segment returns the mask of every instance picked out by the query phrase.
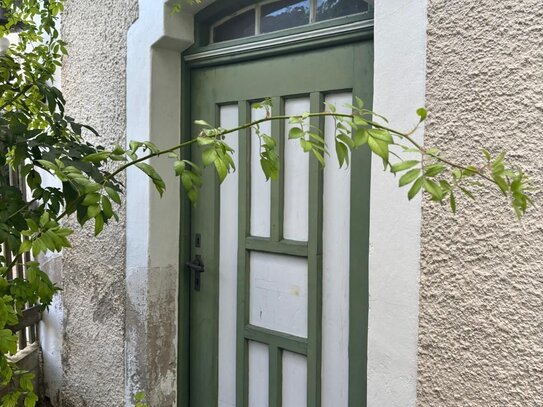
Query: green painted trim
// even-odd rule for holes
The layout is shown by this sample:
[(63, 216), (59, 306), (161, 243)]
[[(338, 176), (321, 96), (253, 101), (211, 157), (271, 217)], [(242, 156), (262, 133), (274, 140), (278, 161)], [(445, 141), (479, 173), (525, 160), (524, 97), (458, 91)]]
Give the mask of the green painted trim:
[(302, 41), (291, 44), (287, 44), (255, 50), (239, 52), (231, 55), (224, 55), (206, 58), (201, 60), (187, 61), (192, 67), (197, 68), (235, 63), (258, 59), (268, 58), (285, 54), (304, 52), (327, 47), (339, 46), (344, 44), (371, 39), (373, 38), (373, 27), (368, 27), (356, 32), (346, 33), (339, 33), (335, 36), (318, 39), (309, 39), (306, 41)]
[[(365, 407), (367, 403), (367, 370), (369, 291), (369, 241), (370, 217), (371, 163), (372, 155), (368, 147), (354, 152), (351, 159), (351, 198), (350, 243), (350, 284), (349, 307), (350, 311), (349, 336), (349, 407)], [(365, 69), (360, 71), (354, 86), (353, 93), (364, 101), (366, 108), (371, 110), (373, 103), (373, 43), (371, 47), (356, 47), (356, 59)], [(363, 61), (371, 62), (363, 65)]]
[[(179, 267), (178, 310), (178, 323), (177, 382), (177, 404), (180, 406), (188, 406), (190, 397), (190, 310), (191, 276), (184, 265), (190, 260), (191, 248), (191, 205), (186, 195), (180, 188), (180, 218)], [(183, 90), (181, 104), (181, 143), (190, 140), (191, 136), (190, 101), (191, 96), (190, 87), (191, 82), (190, 75), (190, 71), (182, 61), (182, 86)], [(190, 158), (190, 152), (183, 150), (182, 152), (183, 158)]]
[[(195, 406), (212, 405), (218, 405), (218, 362), (219, 302), (219, 277), (220, 223), (220, 187), (218, 177), (214, 168), (208, 167), (203, 170), (202, 178), (203, 186), (200, 191), (199, 201), (192, 211), (193, 215), (191, 221), (191, 242), (194, 242), (194, 234), (200, 234), (201, 238), (200, 248), (193, 244), (192, 249), (191, 259), (199, 254), (205, 264), (205, 272), (202, 276), (201, 291), (194, 290), (194, 272), (191, 277), (191, 292), (190, 353), (190, 403)], [(199, 89), (192, 83), (191, 96), (191, 101), (193, 108), (192, 114), (218, 126), (220, 121), (219, 110), (215, 103), (194, 103), (198, 97)], [(192, 161), (203, 168), (201, 152), (198, 146), (193, 146), (192, 151)], [(199, 130), (194, 124), (191, 133), (196, 135)]]
[(295, 353), (302, 355), (307, 355), (308, 349), (308, 339), (300, 337), (251, 325), (246, 325), (244, 332), (245, 338), (251, 340), (272, 346)]
[(261, 2), (253, 0), (217, 0), (216, 2), (202, 10), (195, 17), (195, 43), (187, 52), (191, 53), (198, 52), (202, 49), (215, 49), (235, 45), (254, 42), (317, 30), (320, 29), (342, 25), (357, 21), (372, 19), (374, 15), (374, 9), (372, 8), (367, 12), (338, 18), (319, 22), (315, 22), (302, 26), (254, 36), (213, 44), (209, 44), (210, 39), (209, 36), (211, 27), (214, 23), (222, 18), (230, 15), (243, 8)]
[[(248, 407), (248, 390), (249, 384), (248, 369), (248, 342), (244, 336), (245, 327), (249, 320), (249, 253), (246, 246), (246, 241), (250, 228), (250, 205), (251, 195), (250, 190), (251, 180), (250, 176), (251, 160), (251, 129), (244, 129), (239, 132), (239, 161), (238, 165), (239, 189), (239, 218), (238, 241), (238, 276), (237, 295), (238, 299), (237, 318), (237, 355), (236, 378), (236, 406), (243, 407)], [(247, 101), (239, 102), (239, 123), (248, 123), (251, 118), (251, 106)]]
[(283, 380), (282, 376), (283, 370), (283, 365), (282, 361), (283, 357), (283, 353), (281, 349), (275, 346), (269, 346), (269, 384), (268, 389), (269, 403), (269, 407), (282, 407), (282, 386)]
[[(322, 276), (323, 264), (322, 257), (323, 227), (323, 171), (315, 157), (311, 154), (309, 166), (309, 232), (308, 275), (308, 318), (307, 397), (307, 407), (321, 407), (321, 371), (322, 349)], [(310, 112), (321, 112), (324, 107), (324, 99), (322, 94), (317, 92), (310, 95)], [(324, 118), (312, 118), (309, 123), (313, 129), (318, 129), (324, 132)]]
[(257, 251), (261, 252), (279, 254), (301, 257), (307, 257), (308, 253), (308, 245), (306, 242), (302, 242), (287, 240), (276, 242), (266, 238), (252, 237), (246, 237), (246, 246), (247, 250)]
[[(273, 121), (271, 124), (271, 135), (277, 145), (277, 152), (280, 158), (280, 170), (278, 179), (271, 182), (271, 241), (278, 242), (283, 239), (284, 213), (284, 143), (285, 123), (281, 121)], [(282, 97), (274, 97), (272, 100), (272, 116), (279, 116), (284, 115), (284, 101)]]

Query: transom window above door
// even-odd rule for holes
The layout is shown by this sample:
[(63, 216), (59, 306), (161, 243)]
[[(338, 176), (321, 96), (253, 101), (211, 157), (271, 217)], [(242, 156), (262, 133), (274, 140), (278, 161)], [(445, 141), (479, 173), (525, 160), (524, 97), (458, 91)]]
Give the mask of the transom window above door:
[(373, 5), (373, 0), (268, 0), (241, 9), (217, 21), (211, 25), (210, 39), (212, 43), (216, 43), (259, 35), (307, 25), (314, 23), (368, 12)]

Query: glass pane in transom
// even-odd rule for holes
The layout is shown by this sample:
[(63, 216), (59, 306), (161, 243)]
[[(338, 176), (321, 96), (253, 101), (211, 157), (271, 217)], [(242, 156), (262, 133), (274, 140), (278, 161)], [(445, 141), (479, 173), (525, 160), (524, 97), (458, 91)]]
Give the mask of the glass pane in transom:
[(271, 3), (262, 5), (261, 14), (261, 32), (266, 33), (301, 26), (309, 23), (310, 15), (310, 4), (309, 0), (282, 0)]
[(368, 1), (360, 0), (317, 0), (317, 9), (316, 20), (321, 21), (349, 15), (368, 11), (369, 8)]
[(255, 9), (251, 9), (247, 11), (231, 18), (213, 29), (213, 42), (219, 42), (247, 37), (255, 35)]

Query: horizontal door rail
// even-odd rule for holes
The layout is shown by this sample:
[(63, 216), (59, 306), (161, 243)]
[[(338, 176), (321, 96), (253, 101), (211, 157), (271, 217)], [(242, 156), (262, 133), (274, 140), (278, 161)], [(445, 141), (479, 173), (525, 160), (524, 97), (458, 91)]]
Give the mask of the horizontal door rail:
[(251, 325), (246, 325), (245, 330), (245, 338), (251, 340), (265, 344), (268, 344), (269, 346), (288, 351), (302, 355), (307, 355), (308, 342), (307, 339), (288, 334)]
[(267, 238), (251, 237), (246, 238), (246, 248), (247, 250), (295, 256), (302, 257), (308, 257), (308, 246), (307, 242), (303, 242), (288, 240), (282, 240), (277, 242)]

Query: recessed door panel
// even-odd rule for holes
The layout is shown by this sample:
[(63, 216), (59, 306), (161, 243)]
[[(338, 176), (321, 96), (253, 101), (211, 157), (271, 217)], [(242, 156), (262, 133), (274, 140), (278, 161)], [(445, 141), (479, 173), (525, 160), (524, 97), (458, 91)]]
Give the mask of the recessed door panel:
[[(289, 132), (295, 125), (285, 122), (284, 179), (284, 238), (299, 241), (308, 241), (309, 203), (309, 155), (302, 151), (299, 140), (289, 140)], [(310, 111), (310, 101), (308, 96), (301, 98), (289, 99), (285, 101), (285, 114), (288, 116), (300, 115)], [(308, 130), (309, 120), (304, 120), (304, 127)]]
[[(324, 170), (323, 263), (323, 309), (322, 313), (323, 323), (322, 352), (322, 406), (347, 406), (348, 395), (349, 359), (349, 262), (350, 254), (349, 235), (344, 232), (350, 228), (350, 208), (351, 172), (350, 168), (340, 168), (336, 157), (333, 155), (326, 157), (326, 166)], [(339, 113), (345, 113), (349, 110), (344, 106), (351, 103), (352, 93), (328, 94), (325, 101), (337, 107)], [(325, 138), (328, 144), (334, 143), (334, 118), (327, 118), (325, 122)]]
[(307, 337), (307, 329), (308, 301), (307, 295), (308, 283), (308, 263), (306, 259), (289, 256), (255, 252), (250, 254), (250, 324), (255, 326), (302, 337)]
[[(237, 334), (236, 330), (237, 312), (238, 229), (239, 219), (238, 210), (231, 210), (238, 207), (239, 173), (232, 173), (223, 183), (220, 188), (220, 238), (219, 263), (219, 339), (218, 343), (219, 361), (218, 365), (219, 373), (219, 407), (235, 407), (236, 377), (236, 342)], [(220, 126), (224, 128), (233, 128), (238, 125), (239, 111), (237, 103), (220, 107)], [(236, 151), (233, 156), (236, 167), (239, 163), (238, 150), (239, 144), (237, 132), (226, 136), (225, 141)]]
[[(256, 129), (252, 129), (251, 132), (251, 163), (251, 215), (250, 230), (252, 236), (263, 237), (270, 237), (271, 183), (267, 182), (264, 174), (261, 168), (260, 159), (261, 147), (256, 134)], [(261, 119), (267, 115), (265, 109), (252, 109), (251, 120), (253, 121)], [(266, 122), (259, 125), (261, 132), (265, 134), (271, 134), (271, 123)]]

